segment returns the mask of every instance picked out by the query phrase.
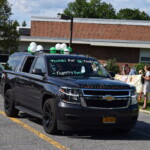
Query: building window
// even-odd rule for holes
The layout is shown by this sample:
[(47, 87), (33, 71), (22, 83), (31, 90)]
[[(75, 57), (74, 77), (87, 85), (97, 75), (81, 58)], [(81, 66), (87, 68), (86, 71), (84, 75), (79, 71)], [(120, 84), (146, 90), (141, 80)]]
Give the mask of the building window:
[(150, 63), (150, 57), (141, 57), (141, 61), (139, 62), (143, 62)]

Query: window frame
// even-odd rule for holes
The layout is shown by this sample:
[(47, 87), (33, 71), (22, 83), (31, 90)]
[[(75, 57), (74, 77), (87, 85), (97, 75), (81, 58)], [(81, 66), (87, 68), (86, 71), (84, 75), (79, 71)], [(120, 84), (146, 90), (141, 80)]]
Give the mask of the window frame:
[[(32, 67), (32, 66), (34, 63), (36, 59), (36, 57), (34, 56), (26, 56), (23, 63), (22, 62), (22, 67), (20, 68), (20, 72), (25, 73), (30, 73), (30, 71)], [(30, 68), (28, 72), (23, 71), (24, 68), (28, 58), (30, 57), (34, 58), (32, 64), (31, 63)]]
[(39, 56), (35, 58), (33, 63), (32, 64), (32, 65), (29, 72), (30, 74), (34, 74), (32, 72), (36, 63), (39, 58), (42, 58), (44, 62), (45, 68), (45, 74), (48, 74), (47, 69), (46, 61), (45, 60), (43, 56)]
[[(9, 70), (14, 72), (18, 72), (20, 70), (20, 66), (22, 64), (22, 61), (24, 60), (24, 56), (21, 56), (21, 55), (12, 55), (9, 58), (6, 64), (6, 67), (5, 68), (6, 70)], [(11, 61), (14, 61), (15, 63), (11, 66), (10, 64), (11, 64)], [(16, 58), (18, 58), (17, 60)], [(19, 63), (17, 61), (19, 61)], [(11, 67), (11, 69), (9, 67)], [(10, 65), (10, 66), (9, 65)], [(8, 68), (7, 67), (8, 67)]]

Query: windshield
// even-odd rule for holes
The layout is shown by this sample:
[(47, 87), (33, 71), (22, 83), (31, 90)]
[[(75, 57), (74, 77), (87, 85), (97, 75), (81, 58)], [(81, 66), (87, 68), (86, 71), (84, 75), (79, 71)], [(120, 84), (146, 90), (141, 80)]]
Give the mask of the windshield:
[(53, 59), (49, 58), (48, 63), (49, 61), (49, 68), (50, 76), (64, 77), (65, 76), (79, 76), (96, 77), (110, 77), (110, 75), (108, 73), (101, 64), (97, 61), (93, 59), (87, 58), (82, 59), (80, 58), (68, 58), (58, 59), (60, 58)]

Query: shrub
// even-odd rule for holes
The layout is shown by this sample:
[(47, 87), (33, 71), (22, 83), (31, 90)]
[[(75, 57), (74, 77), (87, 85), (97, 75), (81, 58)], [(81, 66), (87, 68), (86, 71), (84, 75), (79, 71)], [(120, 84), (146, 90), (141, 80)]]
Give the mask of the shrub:
[(145, 63), (139, 63), (135, 65), (136, 71), (138, 74), (139, 70), (142, 70), (144, 73), (144, 66), (147, 64)]
[(115, 74), (119, 73), (119, 65), (116, 64), (117, 61), (116, 58), (112, 58), (114, 59), (110, 59), (106, 61), (107, 66), (107, 70), (115, 73)]

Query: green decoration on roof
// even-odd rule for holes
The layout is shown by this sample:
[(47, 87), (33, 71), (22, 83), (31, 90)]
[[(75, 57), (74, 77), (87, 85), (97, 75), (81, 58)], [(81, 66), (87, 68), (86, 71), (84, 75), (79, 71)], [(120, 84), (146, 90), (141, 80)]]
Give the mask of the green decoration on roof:
[(55, 47), (51, 47), (50, 49), (50, 53), (55, 54), (56, 54), (56, 50), (57, 51)]
[(30, 50), (31, 46), (28, 46), (28, 49), (27, 49), (30, 54), (31, 52)]
[(64, 54), (64, 49), (61, 49), (60, 52), (60, 54)]
[(68, 50), (69, 48), (70, 53), (73, 52), (72, 48), (71, 47), (67, 47)]

